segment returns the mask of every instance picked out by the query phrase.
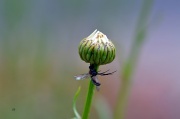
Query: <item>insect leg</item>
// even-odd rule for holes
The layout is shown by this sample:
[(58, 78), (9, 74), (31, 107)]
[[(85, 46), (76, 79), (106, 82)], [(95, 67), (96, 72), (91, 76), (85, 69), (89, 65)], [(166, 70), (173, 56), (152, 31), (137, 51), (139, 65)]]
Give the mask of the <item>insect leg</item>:
[[(110, 70), (107, 70), (107, 71), (99, 73), (97, 74), (102, 74), (108, 72)], [(100, 72), (99, 70), (98, 72)]]
[[(102, 72), (104, 73), (99, 73), (97, 74), (103, 76), (106, 75), (110, 75), (116, 72), (115, 70), (114, 72), (108, 73)], [(106, 70), (106, 72), (107, 72), (107, 71)]]

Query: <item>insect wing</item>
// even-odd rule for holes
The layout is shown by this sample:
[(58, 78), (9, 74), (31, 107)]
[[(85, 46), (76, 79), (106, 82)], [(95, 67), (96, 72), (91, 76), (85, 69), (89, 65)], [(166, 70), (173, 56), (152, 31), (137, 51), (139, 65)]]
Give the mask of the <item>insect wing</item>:
[(74, 76), (76, 80), (82, 80), (90, 77), (90, 74), (88, 73), (84, 74), (82, 74), (75, 76)]
[(100, 86), (96, 86), (96, 90), (99, 91), (100, 90)]
[(97, 77), (98, 76), (94, 76), (93, 78), (92, 76), (92, 80), (95, 86), (96, 86), (96, 90), (99, 91), (100, 89), (100, 85), (101, 85)]
[(100, 86), (99, 80), (98, 80), (97, 76), (93, 76), (92, 79), (93, 83), (97, 86)]

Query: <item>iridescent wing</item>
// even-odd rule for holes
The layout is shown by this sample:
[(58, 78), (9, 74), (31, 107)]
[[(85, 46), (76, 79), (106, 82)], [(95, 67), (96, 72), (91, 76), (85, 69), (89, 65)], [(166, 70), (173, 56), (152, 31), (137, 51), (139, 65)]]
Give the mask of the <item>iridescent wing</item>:
[(81, 74), (73, 77), (77, 80), (82, 80), (90, 77), (90, 74), (88, 73), (84, 74)]

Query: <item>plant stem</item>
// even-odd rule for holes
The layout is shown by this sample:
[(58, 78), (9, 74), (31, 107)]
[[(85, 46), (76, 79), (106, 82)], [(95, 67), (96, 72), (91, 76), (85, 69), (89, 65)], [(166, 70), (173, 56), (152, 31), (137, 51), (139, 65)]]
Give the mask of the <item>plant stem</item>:
[(131, 85), (131, 78), (134, 67), (133, 69), (132, 66), (130, 62), (129, 62), (127, 63), (126, 63), (123, 69), (122, 76), (122, 80), (120, 90), (118, 97), (118, 101), (117, 99), (118, 103), (115, 111), (114, 117), (115, 115), (115, 119), (124, 119), (125, 112), (128, 99), (129, 92)]
[[(90, 111), (92, 100), (94, 93), (94, 87), (95, 87), (91, 80), (90, 79), (88, 92), (85, 105), (82, 119), (88, 119)], [(99, 66), (95, 65), (95, 67), (94, 67), (96, 71), (98, 70)]]
[(114, 119), (124, 119), (126, 107), (127, 105), (129, 93), (131, 85), (131, 81), (133, 73), (135, 69), (135, 68), (141, 48), (145, 39), (147, 29), (146, 27), (148, 19), (149, 14), (152, 6), (153, 0), (147, 0), (149, 1), (144, 1), (140, 15), (138, 20), (135, 37), (134, 42), (131, 49), (130, 54), (122, 70), (122, 74), (121, 81), (122, 79), (120, 90), (118, 96), (118, 101), (114, 116)]

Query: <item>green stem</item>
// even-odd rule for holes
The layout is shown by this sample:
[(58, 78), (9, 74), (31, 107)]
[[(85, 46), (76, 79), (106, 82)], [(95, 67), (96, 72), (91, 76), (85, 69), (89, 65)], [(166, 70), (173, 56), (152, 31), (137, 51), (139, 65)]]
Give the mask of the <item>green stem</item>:
[(131, 78), (133, 71), (134, 68), (133, 67), (131, 63), (130, 64), (130, 60), (128, 63), (126, 63), (123, 69), (122, 74), (122, 80), (120, 90), (118, 97), (118, 101), (117, 106), (115, 112), (115, 116), (114, 114), (115, 118), (113, 119), (124, 119), (125, 112), (128, 99), (129, 92), (131, 85)]
[(150, 1), (144, 1), (142, 8), (137, 25), (136, 31), (136, 35), (134, 41), (134, 42), (131, 49), (130, 54), (122, 70), (122, 75), (121, 80), (122, 80), (119, 94), (118, 95), (118, 101), (114, 116), (114, 119), (124, 119), (126, 107), (127, 106), (128, 98), (130, 90), (132, 77), (138, 58), (139, 54), (141, 50), (141, 48), (145, 39), (147, 29), (146, 27), (150, 11), (152, 6), (153, 0), (148, 0)]
[[(95, 87), (91, 80), (90, 79), (88, 92), (85, 105), (82, 119), (88, 119), (90, 111), (92, 100), (94, 93), (94, 87)], [(95, 70), (97, 71), (99, 67), (100, 66), (95, 65)]]

